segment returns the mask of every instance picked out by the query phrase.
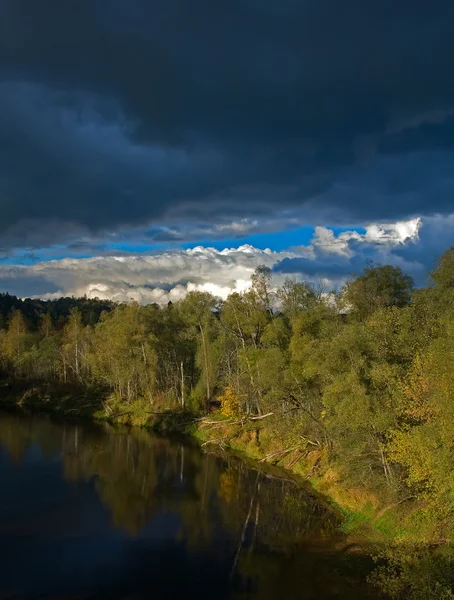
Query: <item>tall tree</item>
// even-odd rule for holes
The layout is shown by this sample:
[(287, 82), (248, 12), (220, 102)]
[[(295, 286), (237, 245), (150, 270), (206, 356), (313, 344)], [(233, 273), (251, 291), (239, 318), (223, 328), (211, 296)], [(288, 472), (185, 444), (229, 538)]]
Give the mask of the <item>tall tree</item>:
[(351, 280), (344, 286), (343, 293), (344, 302), (359, 319), (364, 319), (380, 308), (393, 307), (403, 307), (409, 304), (414, 286), (412, 277), (404, 273), (401, 268), (389, 265), (371, 265), (366, 267), (363, 274)]
[(193, 291), (188, 294), (186, 298), (180, 302), (179, 309), (183, 317), (192, 328), (198, 333), (203, 357), (203, 374), (205, 382), (206, 401), (210, 402), (212, 393), (211, 376), (211, 371), (212, 361), (210, 360), (209, 341), (209, 332), (214, 320), (213, 312), (216, 305), (215, 299), (210, 293), (206, 292)]
[(291, 320), (298, 316), (299, 313), (313, 307), (317, 301), (317, 295), (313, 285), (307, 282), (299, 282), (294, 278), (287, 277), (284, 282), (283, 286), (278, 290), (278, 297), (281, 303), (283, 312)]
[(267, 310), (271, 312), (271, 298), (270, 285), (272, 273), (270, 268), (264, 265), (259, 265), (255, 270), (251, 277), (252, 289), (263, 304)]
[(83, 373), (87, 366), (86, 360), (87, 350), (86, 336), (84, 334), (84, 328), (81, 313), (78, 308), (71, 308), (69, 316), (63, 332), (63, 344), (61, 353), (61, 357), (63, 365), (64, 379), (67, 380), (69, 375), (68, 371), (71, 372), (70, 378), (77, 379), (80, 383), (84, 382)]
[(435, 269), (430, 274), (432, 279), (437, 287), (441, 289), (454, 289), (454, 246), (445, 251), (437, 262)]
[(8, 328), (3, 340), (3, 351), (7, 358), (19, 369), (21, 369), (21, 361), (27, 348), (27, 343), (29, 338), (27, 325), (21, 311), (13, 308), (8, 321)]

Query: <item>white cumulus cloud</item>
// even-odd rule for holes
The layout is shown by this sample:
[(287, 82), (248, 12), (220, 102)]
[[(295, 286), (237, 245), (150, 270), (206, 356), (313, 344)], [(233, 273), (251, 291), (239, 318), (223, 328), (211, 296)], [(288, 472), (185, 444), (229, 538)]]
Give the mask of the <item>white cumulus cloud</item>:
[[(273, 269), (275, 285), (279, 285), (288, 274), (294, 275), (298, 278), (314, 281), (323, 280), (326, 286), (336, 288), (350, 273), (361, 271), (368, 260), (399, 265), (421, 282), (432, 261), (450, 245), (454, 223), (454, 215), (450, 218), (415, 219), (391, 224), (370, 224), (361, 233), (355, 230), (343, 231), (337, 234), (327, 227), (316, 227), (310, 244), (281, 251), (264, 250), (248, 245), (220, 250), (203, 246), (187, 249), (170, 250), (145, 254), (126, 254), (119, 256), (95, 256), (91, 258), (66, 258), (27, 265), (0, 265), (0, 290), (24, 296), (37, 296), (48, 298), (63, 296), (83, 296), (105, 298), (121, 301), (135, 300), (143, 304), (155, 302), (161, 304), (180, 299), (193, 290), (208, 291), (221, 298), (226, 298), (229, 293), (248, 289), (253, 271), (259, 265), (265, 265)], [(430, 253), (426, 252), (424, 240), (430, 245)]]

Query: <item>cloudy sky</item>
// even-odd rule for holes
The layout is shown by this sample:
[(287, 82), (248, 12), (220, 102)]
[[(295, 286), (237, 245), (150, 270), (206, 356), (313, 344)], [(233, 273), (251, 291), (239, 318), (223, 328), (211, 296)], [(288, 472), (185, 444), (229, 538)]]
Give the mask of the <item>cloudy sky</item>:
[(449, 0), (278, 0), (77, 0), (0, 0), (0, 292), (51, 297), (70, 294), (164, 302), (181, 297), (189, 289), (207, 289), (220, 296), (245, 288), (256, 264), (272, 266), (277, 281), (288, 275), (324, 282), (332, 288), (370, 260), (400, 265), (422, 285), (436, 257), (454, 242), (454, 3)]

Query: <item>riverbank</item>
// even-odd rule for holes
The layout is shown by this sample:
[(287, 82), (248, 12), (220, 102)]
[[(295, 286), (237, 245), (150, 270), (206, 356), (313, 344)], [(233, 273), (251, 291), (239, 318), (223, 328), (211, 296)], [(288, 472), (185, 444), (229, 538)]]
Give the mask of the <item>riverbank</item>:
[(401, 498), (395, 497), (390, 493), (377, 493), (358, 486), (346, 485), (334, 465), (330, 464), (324, 450), (298, 441), (287, 448), (274, 430), (275, 416), (271, 414), (255, 419), (226, 418), (218, 411), (213, 411), (209, 416), (199, 417), (188, 411), (179, 410), (152, 410), (148, 402), (135, 402), (128, 405), (116, 401), (103, 390), (62, 383), (55, 385), (14, 381), (0, 383), (0, 403), (6, 406), (13, 406), (54, 413), (70, 418), (82, 418), (134, 426), (146, 427), (160, 432), (185, 434), (196, 438), (203, 449), (221, 453), (234, 452), (261, 465), (277, 466), (302, 485), (310, 484), (341, 516), (341, 530), (350, 536), (352, 543), (360, 542), (368, 545), (376, 543), (391, 543), (397, 540), (404, 543), (434, 544), (446, 539), (446, 534), (434, 520), (425, 518), (425, 504), (416, 501), (410, 496)]
[(150, 403), (136, 402), (127, 405), (117, 402), (102, 389), (63, 384), (53, 385), (15, 381), (0, 383), (0, 406), (14, 407), (33, 412), (47, 412), (66, 419), (79, 419), (146, 428), (162, 433), (182, 434), (192, 437), (208, 453), (230, 457), (236, 455), (249, 466), (269, 472), (275, 470), (276, 477), (290, 479), (306, 489), (310, 485), (317, 496), (339, 516), (338, 529), (344, 534), (343, 551), (375, 556), (379, 566), (372, 575), (375, 584), (392, 598), (402, 598), (420, 600), (453, 599), (454, 581), (451, 566), (453, 557), (451, 523), (436, 518), (423, 502), (408, 496), (395, 498), (389, 493), (378, 493), (357, 485), (346, 485), (335, 465), (330, 463), (321, 449), (299, 442), (287, 448), (277, 430), (279, 415), (267, 414), (259, 418), (239, 419), (233, 416), (227, 417), (217, 410), (203, 417), (181, 410), (151, 410)]
[(344, 482), (335, 464), (330, 463), (321, 449), (298, 445), (287, 447), (273, 428), (273, 415), (263, 416), (259, 426), (257, 421), (238, 422), (234, 419), (227, 419), (218, 413), (196, 423), (193, 432), (204, 448), (228, 449), (261, 464), (276, 464), (302, 484), (310, 483), (315, 492), (324, 499), (340, 516), (338, 529), (346, 536), (342, 552), (354, 552), (374, 560), (376, 567), (369, 573), (368, 580), (388, 598), (411, 600), (452, 600), (454, 596), (454, 574), (452, 567), (454, 556), (452, 523), (445, 519), (440, 519), (429, 505), (409, 494), (398, 496), (385, 491), (381, 494), (357, 485), (349, 485)]
[(268, 423), (263, 419), (258, 427), (257, 422), (246, 420), (238, 424), (215, 413), (208, 418), (198, 422), (188, 431), (198, 439), (203, 448), (237, 453), (260, 464), (273, 465), (288, 473), (302, 485), (310, 484), (317, 494), (321, 495), (340, 515), (340, 529), (347, 535), (351, 543), (357, 543), (368, 547), (392, 543), (398, 539), (401, 543), (439, 543), (440, 534), (433, 522), (425, 524), (421, 518), (424, 507), (422, 503), (414, 501), (412, 497), (396, 499), (389, 493), (379, 494), (360, 486), (344, 484), (335, 465), (330, 464), (323, 449), (297, 445), (286, 447), (278, 436), (274, 435), (272, 421)]

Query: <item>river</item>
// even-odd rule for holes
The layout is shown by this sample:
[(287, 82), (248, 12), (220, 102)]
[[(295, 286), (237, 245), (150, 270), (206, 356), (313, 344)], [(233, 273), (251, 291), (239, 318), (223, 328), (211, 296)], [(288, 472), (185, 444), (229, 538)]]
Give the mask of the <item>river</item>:
[(158, 436), (142, 429), (115, 428), (107, 425), (61, 421), (46, 415), (0, 412), (0, 599), (180, 599), (318, 599), (377, 598), (364, 581), (369, 562), (361, 553), (345, 550), (346, 542), (337, 530), (337, 518), (326, 502), (307, 489), (275, 474), (249, 465), (235, 457), (222, 457), (204, 453), (192, 442)]

